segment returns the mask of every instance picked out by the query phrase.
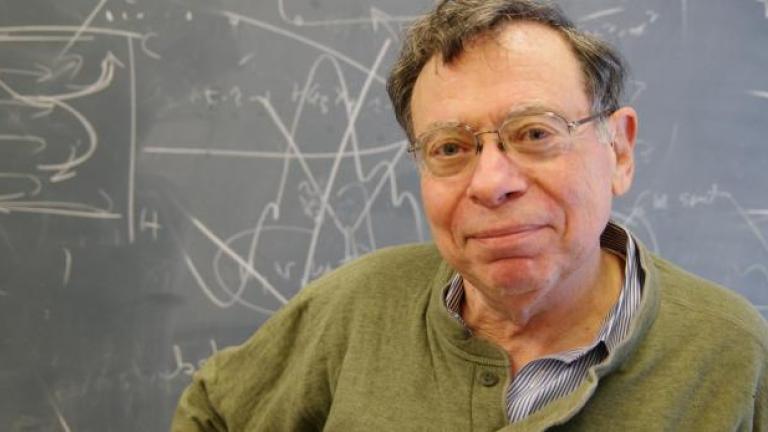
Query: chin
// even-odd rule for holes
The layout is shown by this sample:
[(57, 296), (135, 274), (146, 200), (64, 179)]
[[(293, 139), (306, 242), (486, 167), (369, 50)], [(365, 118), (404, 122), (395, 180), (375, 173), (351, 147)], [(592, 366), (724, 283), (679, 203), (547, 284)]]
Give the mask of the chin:
[(557, 279), (555, 270), (540, 266), (531, 260), (526, 260), (522, 263), (517, 260), (511, 263), (505, 260), (501, 262), (495, 262), (485, 268), (481, 272), (471, 276), (470, 280), (474, 280), (476, 285), (484, 291), (489, 290), (501, 297), (529, 296), (544, 292), (551, 286), (553, 281)]

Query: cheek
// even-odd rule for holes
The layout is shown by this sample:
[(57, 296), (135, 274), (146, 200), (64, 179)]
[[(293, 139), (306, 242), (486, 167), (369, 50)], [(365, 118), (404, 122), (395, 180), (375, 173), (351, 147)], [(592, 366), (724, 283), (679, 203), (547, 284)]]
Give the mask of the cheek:
[(421, 183), (422, 200), (427, 219), (436, 241), (444, 241), (444, 237), (450, 233), (456, 207), (461, 197), (461, 189), (456, 185), (451, 185), (444, 182), (437, 182), (427, 177), (422, 176)]
[(579, 176), (574, 178), (565, 184), (565, 191), (564, 199), (572, 212), (572, 217), (584, 218), (583, 224), (590, 225), (601, 230), (610, 215), (610, 211), (612, 199), (610, 170), (607, 161), (600, 155), (595, 155), (594, 159), (582, 159), (577, 162)]

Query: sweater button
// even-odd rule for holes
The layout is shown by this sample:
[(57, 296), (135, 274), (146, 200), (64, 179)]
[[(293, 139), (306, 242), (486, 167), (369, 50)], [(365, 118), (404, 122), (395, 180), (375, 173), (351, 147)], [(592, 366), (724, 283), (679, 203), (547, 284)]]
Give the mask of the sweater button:
[(481, 385), (488, 387), (495, 386), (499, 382), (499, 378), (497, 374), (493, 372), (486, 370), (481, 373), (479, 379)]

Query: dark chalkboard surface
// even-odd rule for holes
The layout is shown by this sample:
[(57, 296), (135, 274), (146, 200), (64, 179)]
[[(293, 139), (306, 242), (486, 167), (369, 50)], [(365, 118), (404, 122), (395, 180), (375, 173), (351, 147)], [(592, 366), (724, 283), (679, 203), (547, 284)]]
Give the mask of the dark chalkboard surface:
[[(179, 393), (205, 358), (220, 348), (242, 341), (309, 280), (357, 256), (383, 246), (430, 238), (419, 204), (417, 174), (405, 151), (404, 137), (391, 114), (383, 83), (398, 47), (400, 29), (432, 4), (431, 0), (0, 0), (0, 399), (1, 431), (166, 431)], [(616, 203), (616, 218), (630, 226), (647, 245), (683, 266), (745, 295), (766, 315), (768, 298), (768, 8), (766, 0), (597, 0), (560, 2), (582, 26), (619, 45), (634, 67), (629, 96), (641, 115), (637, 179), (632, 193)]]

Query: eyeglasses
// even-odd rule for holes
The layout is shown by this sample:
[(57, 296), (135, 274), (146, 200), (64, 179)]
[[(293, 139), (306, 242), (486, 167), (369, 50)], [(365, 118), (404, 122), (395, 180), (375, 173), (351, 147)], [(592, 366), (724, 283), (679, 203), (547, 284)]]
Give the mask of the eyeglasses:
[(479, 137), (485, 134), (497, 134), (499, 138), (498, 146), (501, 151), (513, 150), (524, 160), (545, 160), (564, 153), (571, 147), (573, 134), (580, 126), (610, 114), (609, 110), (575, 121), (568, 121), (559, 114), (552, 112), (528, 112), (510, 116), (495, 130), (482, 130), (478, 131), (467, 125), (458, 123), (437, 127), (420, 135), (408, 150), (434, 177), (447, 177), (459, 174), (471, 167), (479, 158), (483, 145)]

